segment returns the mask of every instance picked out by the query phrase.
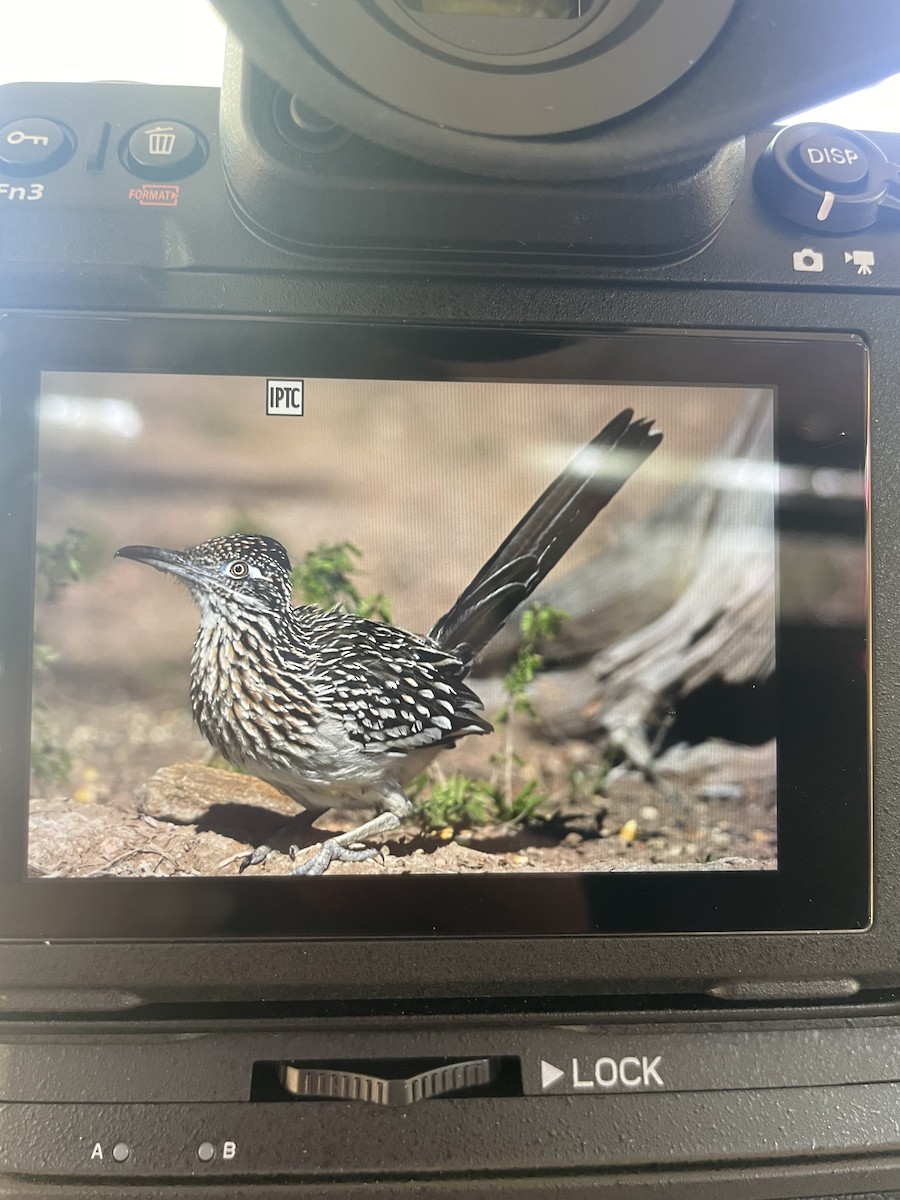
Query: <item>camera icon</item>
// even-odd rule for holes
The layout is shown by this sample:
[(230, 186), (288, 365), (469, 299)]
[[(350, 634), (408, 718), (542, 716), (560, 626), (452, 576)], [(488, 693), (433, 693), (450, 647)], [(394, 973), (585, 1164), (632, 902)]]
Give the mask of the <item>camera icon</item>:
[(824, 268), (824, 261), (822, 253), (815, 251), (809, 247), (793, 252), (793, 270), (800, 272), (821, 272)]

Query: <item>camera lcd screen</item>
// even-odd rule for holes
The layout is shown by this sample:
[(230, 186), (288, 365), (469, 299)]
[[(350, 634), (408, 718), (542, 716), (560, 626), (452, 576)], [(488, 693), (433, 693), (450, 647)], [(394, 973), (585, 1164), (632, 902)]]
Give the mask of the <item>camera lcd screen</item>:
[[(7, 883), (39, 901), (45, 929), (71, 920), (51, 908), (49, 893), (71, 897), (84, 927), (150, 936), (170, 935), (175, 896), (181, 933), (558, 932), (799, 927), (794, 906), (816, 902), (822, 927), (863, 925), (868, 917), (867, 600), (864, 349), (852, 339), (589, 338), (297, 326), (119, 321), (59, 324), (7, 370), (5, 493), (15, 512), (8, 553), (28, 545), (28, 589), (8, 590), (2, 699), (5, 727), (31, 733), (4, 746), (4, 816), (22, 835), (4, 847)], [(563, 473), (591, 474), (594, 488), (615, 493), (570, 545), (566, 514), (558, 563), (470, 652), (433, 630), (549, 485)], [(663, 434), (646, 456), (589, 442), (629, 410)], [(298, 875), (333, 837), (342, 847), (318, 879)], [(399, 790), (407, 806), (397, 826), (366, 832)], [(275, 918), (263, 898), (281, 890), (293, 902)], [(146, 898), (171, 894), (158, 927)], [(213, 896), (228, 897), (218, 922), (204, 917)]]

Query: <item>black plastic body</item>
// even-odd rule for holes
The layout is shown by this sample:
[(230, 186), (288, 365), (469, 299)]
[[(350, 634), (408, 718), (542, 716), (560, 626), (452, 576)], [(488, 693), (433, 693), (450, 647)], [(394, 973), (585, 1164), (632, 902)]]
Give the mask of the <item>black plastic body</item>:
[[(279, 83), (333, 121), (418, 160), (461, 171), (517, 180), (602, 180), (656, 171), (713, 156), (723, 145), (782, 116), (863, 87), (898, 70), (898, 10), (890, 0), (851, 4), (843, 0), (738, 0), (731, 8), (717, 0), (681, 5), (631, 2), (585, 6), (587, 43), (547, 37), (542, 22), (514, 22), (460, 14), (427, 33), (419, 17), (412, 27), (398, 0), (376, 0), (353, 8), (341, 24), (330, 25), (318, 0), (293, 0), (286, 4), (219, 0), (217, 6), (248, 52)], [(621, 72), (636, 76), (645, 97), (670, 74), (674, 62), (686, 72), (661, 95), (641, 104), (632, 80), (620, 87)], [(531, 55), (517, 55), (523, 37), (554, 44), (556, 54), (534, 71)], [(477, 71), (460, 54), (455, 31), (477, 49)], [(701, 49), (725, 16), (725, 25), (705, 54)], [(681, 27), (673, 38), (666, 29), (669, 19)], [(680, 59), (686, 32), (693, 48)], [(491, 105), (503, 113), (483, 114), (480, 105)], [(499, 125), (514, 136), (484, 132)], [(585, 77), (597, 66), (597, 87)], [(548, 78), (553, 112), (546, 114)], [(623, 111), (626, 96), (635, 107)]]
[[(89, 1147), (129, 1139), (144, 1149), (116, 1170), (116, 1195), (222, 1195), (289, 1196), (303, 1180), (307, 1195), (448, 1195), (497, 1191), (582, 1197), (602, 1188), (643, 1196), (816, 1196), (900, 1189), (894, 989), (900, 982), (900, 729), (895, 704), (900, 691), (900, 546), (895, 515), (900, 508), (900, 237), (889, 228), (816, 239), (769, 213), (753, 192), (749, 172), (714, 241), (686, 261), (648, 267), (572, 254), (563, 260), (435, 254), (388, 260), (361, 247), (351, 260), (293, 255), (262, 244), (233, 215), (223, 184), (212, 92), (107, 85), (0, 88), (0, 121), (33, 111), (63, 115), (79, 139), (73, 163), (47, 179), (41, 201), (0, 201), (0, 312), (225, 314), (564, 331), (702, 330), (853, 334), (864, 340), (870, 353), (874, 745), (874, 911), (870, 928), (848, 933), (406, 940), (294, 941), (8, 943), (0, 947), (4, 1100), (0, 1113), (5, 1164), (0, 1196), (46, 1196), (57, 1183), (63, 1196), (94, 1197), (102, 1187)], [(518, 1054), (523, 1064), (522, 1094), (442, 1102), (398, 1115), (321, 1102), (293, 1105), (277, 1097), (251, 1099), (255, 1063), (288, 1057), (345, 1058), (355, 1037), (354, 1056)], [(542, 1094), (531, 1073), (540, 1056), (578, 1055), (584, 1036), (626, 1035), (679, 1037), (688, 1019), (723, 1065), (718, 1082), (651, 1096)], [(210, 140), (210, 161), (181, 186), (178, 206), (152, 210), (127, 199), (132, 181), (113, 152), (100, 172), (85, 172), (84, 157), (109, 121), (113, 144), (139, 121), (165, 115), (194, 125)], [(760, 1074), (727, 1075), (734, 1044), (714, 1039), (738, 1019), (748, 1033), (791, 1029), (800, 1038), (790, 1053), (774, 1038), (752, 1050)], [(231, 1167), (215, 1159), (216, 1182), (204, 1183), (192, 1147), (206, 1137), (252, 1145), (251, 1156)], [(791, 256), (811, 243), (826, 256), (822, 273), (796, 273)], [(873, 249), (876, 269), (863, 279), (842, 261), (846, 250)], [(900, 138), (872, 135), (894, 162), (900, 154)], [(769, 139), (763, 134), (748, 143), (753, 161)], [(651, 1053), (630, 1039), (625, 1053)]]
[[(664, 262), (694, 251), (708, 241), (729, 210), (739, 186), (744, 163), (744, 140), (730, 142), (705, 159), (623, 179), (558, 182), (490, 179), (443, 168), (425, 166), (406, 156), (351, 134), (334, 147), (329, 139), (304, 136), (289, 119), (290, 94), (278, 86), (230, 40), (227, 48), (220, 123), (221, 151), (227, 185), (234, 205), (260, 236), (273, 244), (333, 259), (373, 252), (389, 263), (423, 252), (449, 262), (462, 254), (477, 255), (487, 262), (512, 254), (553, 261), (574, 253), (635, 262)], [(402, 195), (402, 218), (396, 204)]]
[[(243, 877), (167, 880), (160, 905), (158, 880), (24, 879), (30, 735), (26, 696), (32, 680), (32, 579), (24, 570), (0, 579), (0, 724), (10, 740), (0, 791), (5, 833), (0, 848), (0, 939), (334, 939), (333, 954), (347, 938), (480, 938), (863, 930), (871, 919), (865, 588), (854, 620), (836, 627), (786, 612), (773, 630), (779, 668), (772, 689), (773, 728), (778, 750), (777, 870), (725, 871), (575, 872), (514, 878), (447, 876), (317, 880)], [(777, 497), (772, 518), (780, 537), (775, 574), (788, 580), (807, 570), (791, 537), (810, 529), (844, 534), (865, 563), (864, 469), (866, 450), (867, 350), (857, 337), (638, 333), (585, 336), (390, 325), (190, 318), (38, 319), (9, 315), (0, 326), (0, 441), (9, 457), (0, 482), (0, 558), (26, 561), (36, 528), (30, 498), (35, 471), (37, 430), (31, 414), (40, 371), (128, 373), (139, 362), (173, 373), (321, 378), (489, 381), (495, 377), (537, 387), (556, 378), (598, 378), (609, 384), (658, 381), (685, 388), (744, 387), (751, 378), (773, 396), (773, 454), (784, 470), (841, 471), (856, 480), (856, 500)], [(427, 573), (441, 551), (425, 537), (416, 569)]]
[[(303, 1196), (562, 1196), (631, 1195), (679, 1200), (733, 1196), (740, 1200), (880, 1193), (896, 1197), (900, 1179), (896, 1125), (898, 1017), (884, 1004), (824, 1014), (806, 1008), (714, 1016), (695, 1007), (662, 1015), (632, 1008), (617, 1012), (478, 1013), (472, 1003), (466, 1017), (391, 1011), (365, 1017), (259, 1015), (163, 1019), (149, 1012), (141, 1023), (79, 1022), (0, 1025), (4, 1070), (0, 1083), (0, 1132), (7, 1175), (0, 1178), (0, 1196), (120, 1197)], [(483, 1095), (450, 1096), (391, 1109), (347, 1101), (293, 1100), (276, 1083), (279, 1062), (387, 1060), (400, 1066), (421, 1056), (461, 1060), (474, 1054), (510, 1064), (506, 1079)], [(598, 1084), (613, 1077), (612, 1063), (622, 1064), (631, 1086)], [(542, 1088), (542, 1061), (562, 1071), (562, 1079)], [(128, 1147), (128, 1159), (115, 1161), (114, 1147)], [(204, 1143), (215, 1151), (207, 1162), (197, 1152)]]
[[(326, 264), (267, 248), (243, 228), (229, 207), (222, 182), (215, 129), (215, 95), (199, 89), (166, 90), (104, 84), (89, 92), (78, 87), (19, 85), (0, 92), (4, 116), (34, 109), (40, 94), (45, 112), (64, 111), (83, 147), (100, 119), (113, 122), (112, 146), (141, 120), (167, 115), (196, 127), (210, 141), (209, 163), (182, 183), (178, 207), (145, 208), (129, 200), (130, 178), (112, 152), (103, 171), (86, 172), (79, 153), (68, 167), (47, 178), (44, 200), (8, 202), (3, 212), (0, 308), (22, 311), (220, 313), (342, 318), (359, 321), (576, 330), (670, 329), (810, 331), (858, 334), (870, 347), (872, 378), (872, 490), (875, 725), (874, 917), (866, 932), (702, 937), (521, 939), (405, 941), (403, 956), (385, 952), (380, 941), (343, 942), (340, 954), (328, 942), (262, 943), (5, 946), (0, 960), (10, 1006), (21, 1007), (17, 992), (82, 988), (127, 1006), (136, 995), (147, 999), (358, 998), (461, 996), (527, 996), (702, 992), (739, 980), (750, 986), (794, 985), (879, 988), (900, 981), (900, 889), (895, 863), (900, 860), (900, 816), (893, 792), (895, 640), (898, 634), (891, 581), (897, 576), (892, 518), (899, 430), (892, 420), (898, 351), (896, 295), (900, 282), (896, 231), (876, 227), (864, 235), (877, 260), (872, 275), (859, 276), (843, 262), (846, 238), (819, 239), (827, 258), (821, 274), (795, 273), (791, 258), (810, 236), (767, 214), (747, 178), (718, 236), (704, 252), (678, 264), (659, 267), (605, 266), (583, 258), (547, 267), (509, 257), (500, 265), (460, 256), (436, 278), (428, 257), (394, 264), (391, 276), (374, 272), (371, 258)], [(878, 139), (889, 159), (898, 157), (898, 138)], [(757, 155), (767, 140), (763, 135), (751, 145)]]

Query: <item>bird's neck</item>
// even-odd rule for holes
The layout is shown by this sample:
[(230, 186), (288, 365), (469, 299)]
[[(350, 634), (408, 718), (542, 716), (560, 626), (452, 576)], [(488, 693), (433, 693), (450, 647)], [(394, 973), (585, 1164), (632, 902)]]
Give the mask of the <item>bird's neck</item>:
[(201, 620), (194, 643), (191, 664), (191, 702), (194, 718), (203, 733), (229, 759), (234, 760), (225, 747), (219, 744), (214, 731), (222, 723), (217, 719), (223, 705), (254, 703), (257, 692), (264, 688), (264, 681), (274, 648), (279, 644), (279, 627), (284, 620), (276, 613), (231, 613), (226, 615), (211, 605), (201, 606)]

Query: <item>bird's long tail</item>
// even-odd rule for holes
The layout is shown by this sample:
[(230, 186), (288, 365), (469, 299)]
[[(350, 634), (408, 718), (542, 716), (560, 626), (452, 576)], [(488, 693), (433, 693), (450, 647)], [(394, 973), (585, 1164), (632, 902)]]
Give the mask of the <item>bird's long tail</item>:
[(451, 609), (436, 622), (428, 635), (447, 649), (467, 646), (474, 658), (500, 630), (517, 606), (526, 599), (659, 443), (663, 434), (652, 430), (653, 419), (633, 419), (633, 410), (627, 409), (617, 414), (577, 455), (544, 492), (456, 600)]

